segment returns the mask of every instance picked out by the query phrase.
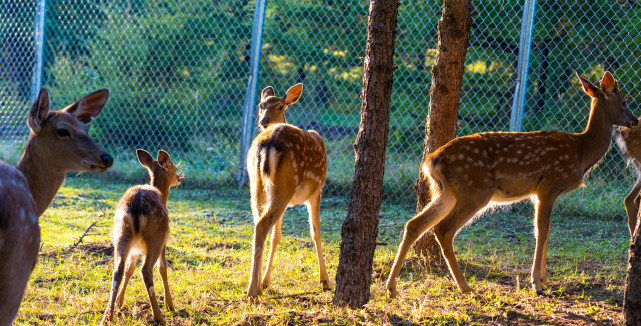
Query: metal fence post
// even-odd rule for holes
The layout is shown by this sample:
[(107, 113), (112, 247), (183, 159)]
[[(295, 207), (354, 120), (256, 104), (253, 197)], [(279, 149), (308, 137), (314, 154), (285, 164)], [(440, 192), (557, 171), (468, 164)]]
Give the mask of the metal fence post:
[(246, 179), (246, 171), (245, 160), (252, 139), (254, 127), (254, 102), (256, 93), (260, 62), (261, 49), (266, 0), (257, 0), (254, 15), (251, 46), (250, 52), (251, 68), (251, 73), (247, 85), (243, 108), (243, 113), (242, 132), (240, 146), (240, 155), (239, 159), (237, 179), (239, 187), (243, 185)]
[(510, 121), (510, 131), (522, 131), (523, 112), (526, 98), (529, 62), (531, 51), (532, 34), (533, 30), (536, 0), (524, 0), (523, 16), (521, 25), (517, 77)]
[(34, 37), (34, 45), (35, 63), (32, 75), (31, 92), (31, 103), (35, 102), (39, 94), (42, 84), (42, 75), (43, 59), (44, 43), (45, 21), (46, 0), (38, 0), (36, 9)]

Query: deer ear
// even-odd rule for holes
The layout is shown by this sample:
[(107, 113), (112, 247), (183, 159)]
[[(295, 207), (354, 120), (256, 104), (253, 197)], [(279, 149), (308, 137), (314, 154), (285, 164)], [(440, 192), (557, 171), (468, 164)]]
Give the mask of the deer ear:
[(159, 150), (158, 153), (157, 159), (161, 166), (166, 168), (171, 162), (171, 160), (170, 156), (167, 152), (163, 150)]
[(27, 119), (27, 123), (30, 128), (33, 132), (37, 134), (40, 130), (51, 109), (51, 104), (48, 89), (42, 88), (37, 99), (34, 102), (30, 111)]
[(274, 96), (275, 94), (274, 90), (272, 86), (268, 86), (264, 88), (261, 93), (261, 99), (263, 99), (270, 96)]
[(617, 86), (617, 83), (614, 78), (612, 74), (608, 71), (606, 71), (601, 81), (601, 88), (604, 93), (608, 96), (612, 95), (614, 91)]
[(75, 117), (80, 121), (86, 124), (90, 123), (93, 119), (98, 116), (105, 105), (108, 99), (109, 95), (109, 89), (103, 89), (87, 95), (76, 102), (70, 105), (62, 110), (73, 115)]
[(294, 104), (300, 97), (302, 92), (303, 86), (303, 84), (299, 83), (290, 88), (285, 95), (284, 98), (285, 103), (288, 105)]
[(136, 152), (137, 157), (140, 164), (144, 167), (148, 168), (150, 167), (152, 162), (153, 162), (153, 158), (150, 153), (145, 150), (141, 149), (137, 149)]
[(577, 71), (576, 74), (578, 78), (581, 82), (583, 87), (584, 92), (588, 95), (594, 98), (598, 96), (600, 90), (589, 81), (581, 76), (580, 76)]

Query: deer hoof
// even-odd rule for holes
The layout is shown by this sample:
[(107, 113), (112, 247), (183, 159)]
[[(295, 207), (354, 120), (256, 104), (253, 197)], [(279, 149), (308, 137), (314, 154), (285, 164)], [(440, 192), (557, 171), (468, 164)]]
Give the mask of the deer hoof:
[(542, 290), (537, 290), (536, 293), (538, 296), (545, 296), (545, 292)]
[(257, 305), (259, 302), (258, 296), (248, 296), (249, 303), (253, 305)]
[(397, 288), (388, 288), (387, 291), (388, 295), (391, 299), (395, 299), (397, 297), (398, 293), (399, 292), (395, 289)]
[(323, 281), (321, 281), (322, 289), (324, 291), (330, 291), (331, 289), (329, 285), (329, 281), (325, 280)]

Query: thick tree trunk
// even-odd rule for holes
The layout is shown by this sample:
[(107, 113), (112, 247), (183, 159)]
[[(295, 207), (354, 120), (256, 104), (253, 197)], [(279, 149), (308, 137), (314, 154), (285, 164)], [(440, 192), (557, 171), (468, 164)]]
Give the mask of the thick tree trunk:
[[(438, 39), (436, 61), (431, 71), (432, 79), (430, 94), (429, 114), (426, 123), (426, 137), (424, 143), (423, 161), (428, 154), (434, 151), (455, 137), (456, 133), (458, 109), (464, 69), (465, 58), (469, 42), (471, 19), (471, 0), (444, 0), (442, 11), (442, 17), (438, 24)], [(434, 236), (433, 230), (428, 230), (415, 244), (414, 249), (417, 254), (428, 255), (435, 257), (440, 257), (440, 248)], [(415, 189), (417, 196), (417, 213), (423, 210), (426, 205), (431, 201), (430, 185), (422, 169), (419, 169), (419, 178), (416, 182)]]
[(632, 237), (629, 249), (629, 256), (626, 281), (624, 292), (624, 317), (626, 325), (631, 326), (637, 326), (641, 325), (641, 223), (638, 222), (641, 221), (641, 213), (637, 218), (636, 230)]
[(339, 263), (336, 274), (336, 290), (333, 303), (342, 306), (361, 307), (369, 301), (373, 259), (378, 231), (378, 217), (381, 200), (387, 138), (389, 126), (390, 103), (393, 80), (393, 69), (394, 46), (396, 35), (398, 0), (370, 0), (367, 47), (364, 62), (364, 73), (362, 94), (361, 119), (359, 130), (354, 146), (355, 150), (355, 167), (351, 199), (349, 204), (347, 218), (343, 224)]

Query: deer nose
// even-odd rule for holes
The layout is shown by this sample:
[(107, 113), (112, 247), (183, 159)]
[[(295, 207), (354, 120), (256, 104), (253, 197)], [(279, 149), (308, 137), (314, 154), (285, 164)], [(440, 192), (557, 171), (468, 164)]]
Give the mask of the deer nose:
[(260, 125), (264, 127), (267, 127), (265, 126), (269, 125), (269, 120), (270, 122), (269, 118), (264, 118), (260, 121)]
[(106, 154), (104, 154), (100, 156), (100, 158), (103, 164), (107, 167), (111, 167), (113, 163), (113, 159), (110, 155)]

